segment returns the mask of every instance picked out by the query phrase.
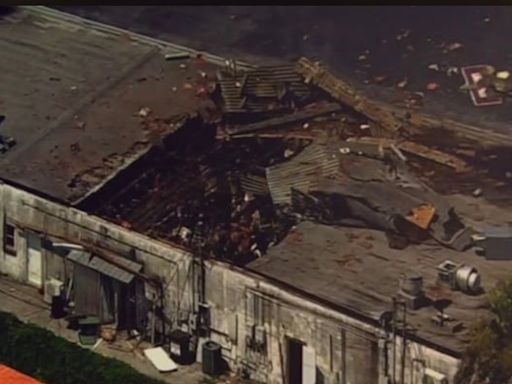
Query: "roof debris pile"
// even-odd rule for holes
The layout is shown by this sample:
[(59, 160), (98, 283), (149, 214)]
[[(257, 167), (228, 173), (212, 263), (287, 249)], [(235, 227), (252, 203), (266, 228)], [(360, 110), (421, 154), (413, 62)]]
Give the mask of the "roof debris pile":
[(162, 145), (146, 156), (139, 175), (129, 180), (107, 200), (97, 199), (95, 211), (124, 225), (160, 238), (184, 245), (208, 257), (227, 259), (237, 264), (244, 264), (260, 256), (286, 236), (291, 228), (303, 221), (314, 221), (321, 224), (378, 229), (386, 234), (390, 248), (403, 249), (409, 244), (431, 242), (459, 251), (471, 246), (475, 231), (465, 224), (446, 200), (428, 185), (423, 170), (434, 164), (452, 175), (466, 175), (473, 165), (460, 155), (413, 142), (413, 137), (404, 135), (416, 122), (407, 113), (391, 110), (363, 97), (351, 87), (314, 63), (301, 58), (296, 71), (291, 67), (268, 67), (237, 74), (235, 69), (219, 74), (217, 86), (211, 95), (222, 117), (212, 124), (196, 118), (174, 128)]
[(329, 164), (328, 172), (317, 172), (314, 176), (314, 184), (303, 185), (296, 183), (287, 183), (286, 178), (281, 178), (281, 190), (292, 191), (292, 204), (295, 211), (300, 213), (308, 219), (325, 224), (363, 227), (382, 230), (387, 232), (390, 248), (404, 248), (408, 242), (421, 242), (430, 238), (448, 247), (463, 250), (471, 244), (470, 233), (454, 211), (440, 196), (422, 183), (401, 164), (399, 158), (390, 151), (384, 152), (376, 146), (366, 144), (366, 148), (358, 143), (342, 142), (338, 144), (332, 143), (316, 150), (323, 154), (323, 160), (317, 163)]
[(284, 219), (279, 219), (269, 196), (264, 173), (265, 167), (282, 159), (287, 148), (282, 140), (266, 140), (260, 143), (254, 140), (221, 141), (214, 138), (215, 130), (208, 126), (202, 126), (197, 120), (180, 128), (167, 146), (157, 149), (145, 159), (144, 171), (115, 193), (109, 201), (103, 202), (98, 208), (99, 213), (115, 220), (125, 226), (191, 248), (207, 257), (226, 259), (237, 264), (244, 264), (265, 252), (268, 246), (285, 236), (291, 225)]

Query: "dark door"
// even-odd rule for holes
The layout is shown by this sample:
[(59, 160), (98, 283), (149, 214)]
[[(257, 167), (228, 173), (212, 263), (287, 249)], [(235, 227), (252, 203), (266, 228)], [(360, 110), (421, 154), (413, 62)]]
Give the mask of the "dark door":
[(77, 315), (85, 315), (89, 316), (91, 315), (100, 316), (100, 274), (96, 271), (77, 263), (74, 267), (74, 280), (75, 278), (74, 287), (75, 287), (74, 291), (75, 310)]
[(288, 380), (287, 384), (302, 384), (302, 380), (303, 352), (303, 343), (295, 339), (289, 338), (287, 344), (287, 372)]

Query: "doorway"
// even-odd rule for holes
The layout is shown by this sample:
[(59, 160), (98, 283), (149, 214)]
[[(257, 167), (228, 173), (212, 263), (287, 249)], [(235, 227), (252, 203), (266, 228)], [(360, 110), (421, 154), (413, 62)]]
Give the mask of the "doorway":
[(287, 338), (287, 384), (294, 384), (298, 383), (302, 384), (303, 380), (302, 370), (303, 364), (303, 343), (299, 340), (291, 338)]
[(42, 270), (42, 250), (41, 241), (40, 237), (30, 232), (26, 232), (27, 246), (27, 263), (28, 283), (37, 287), (41, 289), (43, 281), (42, 276), (43, 275)]

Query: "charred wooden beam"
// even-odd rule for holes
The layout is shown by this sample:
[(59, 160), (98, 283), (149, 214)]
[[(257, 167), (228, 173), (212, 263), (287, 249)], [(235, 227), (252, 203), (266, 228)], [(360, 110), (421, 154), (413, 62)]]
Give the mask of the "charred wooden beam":
[(341, 111), (341, 106), (337, 103), (328, 103), (328, 104), (317, 107), (316, 108), (306, 109), (296, 113), (286, 115), (281, 117), (271, 118), (266, 120), (251, 124), (229, 128), (226, 130), (230, 134), (244, 134), (267, 129), (271, 129), (285, 126), (296, 123), (299, 123), (318, 117), (332, 114)]
[(457, 172), (463, 172), (468, 171), (470, 167), (465, 161), (458, 157), (411, 141), (395, 140), (382, 138), (366, 137), (362, 137), (360, 138), (349, 138), (347, 142), (358, 142), (372, 144), (385, 148), (391, 148), (394, 146), (401, 151), (447, 166), (453, 169)]

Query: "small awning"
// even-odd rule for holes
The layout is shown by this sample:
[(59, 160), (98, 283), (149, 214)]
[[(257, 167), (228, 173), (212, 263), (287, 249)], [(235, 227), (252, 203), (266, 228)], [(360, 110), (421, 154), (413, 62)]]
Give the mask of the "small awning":
[[(112, 264), (97, 256), (94, 256), (90, 262), (89, 267), (96, 270), (101, 273), (122, 282), (127, 284), (131, 282), (135, 275), (131, 273)], [(125, 265), (131, 270), (138, 272), (141, 270), (142, 266), (139, 264), (132, 261), (120, 258), (123, 262), (115, 261), (122, 265)]]
[(67, 255), (67, 259), (68, 259), (79, 264), (86, 266), (88, 266), (91, 258), (91, 253), (80, 250), (71, 250)]
[[(77, 250), (73, 250), (68, 253), (67, 258), (77, 263), (90, 268), (96, 271), (113, 278), (123, 283), (129, 284), (134, 279), (134, 274), (111, 263), (97, 256), (93, 256), (88, 252)], [(126, 267), (126, 268), (135, 272), (140, 272), (142, 265), (131, 260), (122, 257), (111, 255), (110, 258), (118, 264)]]

